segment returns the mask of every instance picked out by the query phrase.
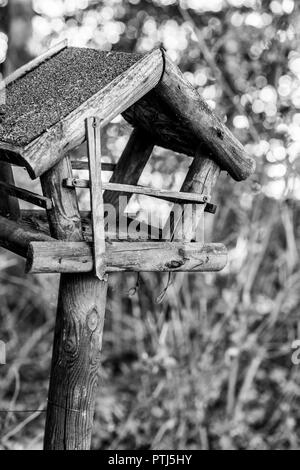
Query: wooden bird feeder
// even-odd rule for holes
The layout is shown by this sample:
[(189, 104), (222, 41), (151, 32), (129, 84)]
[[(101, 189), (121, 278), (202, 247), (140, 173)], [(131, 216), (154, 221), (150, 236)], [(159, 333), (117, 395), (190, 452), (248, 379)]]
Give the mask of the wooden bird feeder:
[[(227, 171), (236, 181), (245, 180), (254, 170), (254, 163), (234, 136), (215, 115), (161, 48), (144, 55), (73, 48), (63, 43), (23, 67), (6, 79), (6, 103), (0, 126), (0, 245), (26, 259), (28, 273), (61, 273), (46, 423), (45, 449), (88, 449), (90, 445), (106, 299), (108, 273), (126, 271), (220, 271), (227, 263), (227, 253), (224, 245), (194, 241), (196, 227), (188, 214), (184, 233), (180, 240), (177, 231), (178, 220), (174, 219), (169, 239), (121, 240), (105, 231), (104, 203), (118, 207), (120, 195), (141, 194), (184, 205), (200, 206), (205, 211), (214, 213), (216, 208), (211, 199), (211, 193), (221, 170)], [(136, 185), (156, 145), (194, 157), (180, 192), (153, 189)], [(101, 162), (101, 130), (120, 114), (134, 127), (126, 147), (116, 165)], [(32, 179), (40, 178), (43, 196), (14, 186), (12, 165), (25, 167)], [(87, 188), (91, 197), (91, 217), (79, 212), (76, 188)], [(72, 162), (68, 153), (87, 141), (88, 159)], [(29, 202), (44, 210), (20, 211), (17, 199)], [(89, 179), (81, 180), (72, 175), (74, 170), (89, 169)], [(113, 171), (109, 184), (102, 181), (102, 171)]]

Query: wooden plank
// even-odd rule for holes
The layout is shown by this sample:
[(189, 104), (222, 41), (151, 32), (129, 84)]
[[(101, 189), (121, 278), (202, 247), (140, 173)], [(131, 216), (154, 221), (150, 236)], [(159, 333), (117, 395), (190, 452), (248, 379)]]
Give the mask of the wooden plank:
[[(48, 400), (44, 446), (46, 450), (86, 450), (90, 448), (94, 409), (101, 355), (102, 338), (107, 290), (107, 282), (99, 280), (94, 274), (65, 274), (61, 276), (55, 331)], [(54, 203), (52, 210), (48, 211), (48, 215), (52, 236), (65, 241), (82, 241), (83, 237), (82, 228), (75, 190), (64, 188), (61, 183), (63, 178), (71, 177), (72, 171), (69, 158), (65, 157), (41, 178), (42, 187), (46, 197), (52, 195)]]
[(44, 241), (55, 242), (56, 240), (52, 238), (49, 234), (39, 230), (37, 230), (30, 225), (25, 223), (18, 222), (9, 219), (5, 217), (0, 216), (0, 246), (12, 252), (25, 258), (27, 257), (28, 250), (31, 242), (36, 241)]
[(68, 42), (69, 41), (65, 40), (60, 42), (56, 45), (51, 48), (47, 51), (26, 64), (15, 71), (4, 79), (5, 85), (6, 86), (19, 79), (31, 71), (39, 66), (44, 62), (52, 57), (57, 54), (68, 46)]
[(159, 83), (163, 70), (163, 60), (161, 50), (156, 50), (147, 55), (84, 103), (77, 109), (60, 122), (49, 129), (43, 134), (21, 150), (19, 159), (21, 164), (28, 169), (29, 173), (32, 178), (39, 177), (61, 159), (67, 152), (80, 145), (85, 139), (85, 120), (92, 116), (97, 116), (100, 120), (103, 127), (147, 93)]
[(52, 202), (50, 198), (47, 198), (26, 190), (15, 186), (11, 184), (0, 181), (0, 188), (10, 196), (17, 198), (32, 204), (49, 210), (52, 206)]
[(255, 161), (249, 157), (241, 144), (209, 107), (197, 91), (184, 77), (180, 70), (170, 59), (164, 51), (165, 66), (163, 76), (156, 90), (157, 94), (184, 123), (193, 131), (199, 142), (199, 144), (204, 143), (212, 154), (212, 157), (220, 167), (220, 168), (229, 172), (232, 177), (238, 181), (248, 178), (255, 170)]
[[(19, 206), (17, 199), (9, 196), (5, 189), (0, 184), (0, 215), (17, 219), (20, 217), (20, 213)], [(5, 162), (0, 162), (0, 181), (7, 184), (14, 185), (14, 178), (12, 169), (10, 165)], [(0, 151), (0, 155), (1, 155), (3, 151)]]
[[(89, 170), (89, 164), (88, 160), (84, 161), (80, 160), (73, 160), (72, 162), (71, 160), (72, 169), (75, 170)], [(102, 171), (111, 172), (112, 172), (115, 170), (116, 166), (116, 164), (110, 163), (103, 163), (102, 161), (101, 167)]]
[(100, 122), (97, 118), (90, 118), (86, 120), (87, 135), (88, 155), (90, 178), (90, 188), (91, 208), (93, 237), (93, 249), (95, 274), (100, 280), (104, 280), (105, 270), (105, 263), (104, 259), (105, 255), (105, 236), (104, 213), (104, 205), (102, 193), (101, 160), (101, 145)]
[[(152, 140), (147, 133), (141, 130), (134, 129), (124, 150), (117, 164), (113, 174), (110, 180), (110, 183), (125, 183), (131, 185), (135, 185), (137, 184), (144, 169), (152, 153), (154, 145)], [(120, 209), (119, 198), (126, 193), (114, 191), (110, 191), (106, 190), (103, 197), (106, 204), (112, 204), (116, 209), (118, 214)], [(130, 200), (131, 194), (129, 194), (128, 201)]]
[[(133, 271), (138, 272), (190, 272), (219, 271), (224, 268), (227, 262), (227, 251), (224, 245), (218, 244), (186, 243), (165, 242), (115, 242), (106, 244), (106, 258), (107, 272)], [(92, 244), (85, 243), (55, 242), (31, 242), (28, 255), (27, 271), (33, 273), (45, 273), (56, 272), (67, 273), (90, 272), (94, 269), (93, 253)]]
[[(118, 193), (131, 194), (139, 194), (157, 198), (169, 201), (179, 201), (189, 203), (195, 203), (204, 204), (209, 201), (210, 197), (205, 195), (200, 195), (191, 193), (177, 192), (166, 190), (164, 189), (158, 190), (151, 188), (146, 187), (129, 185), (125, 184), (112, 183), (103, 183), (102, 189), (112, 191), (117, 191)], [(90, 188), (90, 182), (91, 181), (77, 178), (67, 178), (69, 179), (64, 179), (63, 183), (66, 188)]]

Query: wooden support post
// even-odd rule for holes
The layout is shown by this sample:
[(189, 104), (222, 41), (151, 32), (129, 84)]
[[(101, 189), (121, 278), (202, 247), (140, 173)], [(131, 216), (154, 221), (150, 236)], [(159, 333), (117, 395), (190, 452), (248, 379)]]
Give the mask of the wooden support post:
[[(126, 146), (117, 164), (111, 179), (110, 178), (110, 183), (125, 183), (128, 185), (137, 185), (140, 177), (152, 153), (154, 145), (148, 134), (142, 130), (134, 129)], [(119, 206), (119, 197), (127, 193), (115, 192), (108, 190), (104, 192), (104, 202), (107, 204), (112, 204), (118, 212)], [(128, 195), (128, 202), (131, 196), (132, 195)]]
[[(190, 193), (211, 195), (213, 189), (220, 174), (220, 168), (214, 161), (208, 158), (203, 158), (200, 153), (198, 150), (193, 161), (180, 191)], [(197, 229), (197, 224), (201, 220), (195, 220), (194, 214), (191, 210), (190, 212), (181, 214), (184, 218), (184, 234), (181, 229), (180, 224), (181, 215), (179, 215), (176, 220), (173, 221), (173, 230), (171, 234), (171, 239), (175, 240), (184, 238), (184, 241), (190, 241), (194, 239)], [(170, 224), (170, 220), (166, 225), (167, 231), (170, 225)], [(204, 217), (204, 208), (202, 214)]]
[[(90, 448), (94, 409), (98, 378), (107, 289), (107, 280), (101, 281), (93, 274), (83, 274), (75, 275), (65, 274), (61, 276), (55, 332), (48, 401), (44, 446), (46, 450), (86, 450)], [(71, 164), (69, 158), (67, 156), (41, 178), (42, 186), (45, 196), (53, 198), (53, 207), (48, 213), (51, 235), (61, 240), (74, 241), (82, 241), (82, 230), (75, 189), (67, 189), (62, 186), (62, 179), (71, 176)]]
[[(20, 214), (18, 201), (8, 195), (4, 188), (0, 186), (0, 215), (7, 217), (8, 216), (14, 219), (18, 219)], [(11, 165), (5, 162), (0, 162), (0, 182), (8, 184), (14, 184), (14, 179), (12, 170)]]

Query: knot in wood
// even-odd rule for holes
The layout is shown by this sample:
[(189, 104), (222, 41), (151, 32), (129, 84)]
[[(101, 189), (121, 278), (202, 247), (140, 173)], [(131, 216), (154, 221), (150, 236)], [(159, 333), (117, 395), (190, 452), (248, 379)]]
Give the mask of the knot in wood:
[(213, 129), (219, 139), (220, 138), (222, 141), (224, 138), (224, 132), (221, 128), (217, 127), (214, 127)]
[(167, 263), (166, 262), (166, 267), (169, 269), (177, 269), (181, 267), (184, 263), (184, 260), (173, 260), (171, 261)]
[(96, 308), (95, 308), (88, 314), (87, 319), (87, 324), (89, 329), (93, 332), (97, 329), (99, 321), (98, 313)]

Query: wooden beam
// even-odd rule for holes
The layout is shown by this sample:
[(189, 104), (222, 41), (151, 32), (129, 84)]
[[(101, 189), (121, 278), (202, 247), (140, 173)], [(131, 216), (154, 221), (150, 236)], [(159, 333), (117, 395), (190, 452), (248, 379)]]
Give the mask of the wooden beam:
[[(80, 160), (73, 160), (72, 162), (71, 160), (72, 169), (75, 170), (89, 170), (89, 164), (87, 159), (86, 161)], [(102, 171), (111, 172), (113, 172), (116, 168), (116, 164), (110, 163), (102, 163), (101, 166)]]
[[(111, 191), (115, 191), (119, 193), (128, 194), (139, 194), (148, 196), (169, 201), (178, 201), (188, 203), (192, 203), (205, 204), (209, 201), (210, 197), (205, 195), (200, 195), (191, 193), (177, 192), (167, 190), (163, 189), (159, 190), (151, 188), (146, 187), (129, 185), (125, 184), (112, 183), (103, 183), (102, 188)], [(90, 188), (90, 181), (77, 178), (68, 178), (64, 179), (63, 183), (66, 188)]]
[[(14, 178), (12, 169), (10, 165), (2, 161), (0, 164), (0, 215), (6, 216), (6, 217), (10, 216), (14, 219), (18, 219), (20, 215), (19, 206), (18, 201), (14, 198), (10, 197), (3, 186), (1, 186), (1, 183), (5, 183), (10, 185), (14, 185)], [(4, 152), (0, 151), (0, 155)]]
[(32, 228), (31, 225), (14, 221), (9, 219), (5, 217), (0, 216), (0, 246), (12, 252), (25, 258), (27, 258), (28, 250), (31, 242), (36, 241), (44, 241), (55, 242), (55, 240), (46, 233), (42, 231)]
[[(124, 150), (117, 164), (113, 174), (110, 180), (110, 183), (125, 183), (129, 185), (137, 185), (144, 169), (151, 156), (154, 146), (153, 142), (147, 133), (141, 130), (134, 129)], [(118, 214), (120, 208), (119, 203), (119, 198), (127, 193), (106, 190), (103, 195), (105, 204), (112, 204), (116, 209)], [(129, 195), (128, 202), (129, 202), (131, 195)]]
[[(185, 272), (192, 271), (197, 272), (221, 270), (225, 266), (227, 259), (227, 250), (222, 244), (211, 244), (176, 242), (140, 242), (127, 241), (113, 242), (108, 240), (106, 244), (106, 254), (107, 272), (133, 271), (138, 272), (157, 271), (161, 272), (172, 271)], [(94, 267), (92, 243), (82, 242), (66, 242), (58, 241), (41, 231), (33, 228), (27, 224), (13, 221), (0, 216), (0, 246), (5, 248), (27, 259), (27, 273), (70, 273), (91, 272)]]
[(49, 59), (60, 52), (68, 46), (68, 42), (69, 41), (65, 40), (60, 42), (56, 45), (51, 48), (44, 53), (37, 57), (15, 71), (4, 79), (5, 86), (7, 86), (15, 81), (19, 79), (36, 68)]
[(104, 259), (105, 255), (105, 235), (104, 212), (104, 205), (102, 191), (101, 160), (101, 145), (100, 122), (97, 118), (90, 118), (86, 120), (87, 135), (88, 157), (89, 162), (90, 184), (91, 213), (92, 219), (93, 243), (94, 267), (96, 276), (101, 280), (104, 280), (105, 270), (105, 263)]
[[(218, 244), (186, 243), (166, 242), (114, 242), (106, 244), (106, 258), (107, 272), (120, 272), (124, 271), (147, 272), (192, 272), (221, 271), (227, 263), (227, 251), (224, 245)], [(91, 272), (94, 268), (92, 244), (81, 242), (74, 243), (70, 242), (55, 242), (34, 242), (30, 244), (28, 255), (27, 272), (34, 273), (70, 273)]]
[(26, 167), (31, 177), (35, 178), (40, 176), (54, 165), (69, 151), (83, 143), (85, 139), (85, 120), (92, 116), (97, 116), (100, 120), (103, 128), (117, 116), (146, 94), (158, 84), (163, 72), (163, 60), (161, 51), (158, 49), (145, 56), (126, 71), (111, 82), (61, 121), (52, 127), (24, 148), (19, 148), (4, 144), (3, 148), (14, 154), (18, 152), (19, 156), (13, 160)]
[(51, 199), (39, 195), (35, 193), (29, 191), (4, 182), (0, 180), (0, 189), (8, 195), (13, 197), (27, 202), (40, 207), (48, 210), (52, 208), (52, 203)]
[[(63, 274), (61, 278), (55, 332), (48, 401), (44, 446), (46, 450), (86, 450), (90, 448), (94, 409), (100, 363), (100, 358), (107, 289), (107, 282), (101, 281), (93, 274)], [(82, 241), (83, 237), (80, 217), (75, 190), (64, 188), (61, 179), (70, 177), (72, 172), (70, 159), (66, 157), (40, 178), (45, 197), (52, 196), (54, 202), (52, 210), (48, 212), (48, 217), (52, 235), (57, 238), (66, 241)]]
[(228, 171), (231, 176), (238, 181), (245, 179), (253, 173), (255, 168), (255, 161), (247, 155), (242, 145), (209, 107), (197, 91), (184, 77), (180, 70), (168, 57), (164, 51), (165, 67), (163, 77), (157, 87), (133, 105), (123, 113), (123, 117), (132, 125), (142, 128), (152, 136), (155, 144), (189, 156), (194, 156), (197, 149), (201, 145), (203, 153), (208, 157), (216, 161), (222, 170)]
[(200, 143), (203, 142), (212, 153), (214, 159), (221, 169), (228, 171), (232, 177), (238, 181), (248, 178), (255, 171), (255, 163), (253, 159), (249, 157), (241, 144), (209, 107), (197, 91), (184, 77), (179, 69), (164, 52), (165, 65), (163, 77), (156, 89), (158, 94), (176, 114), (182, 119), (195, 135)]

